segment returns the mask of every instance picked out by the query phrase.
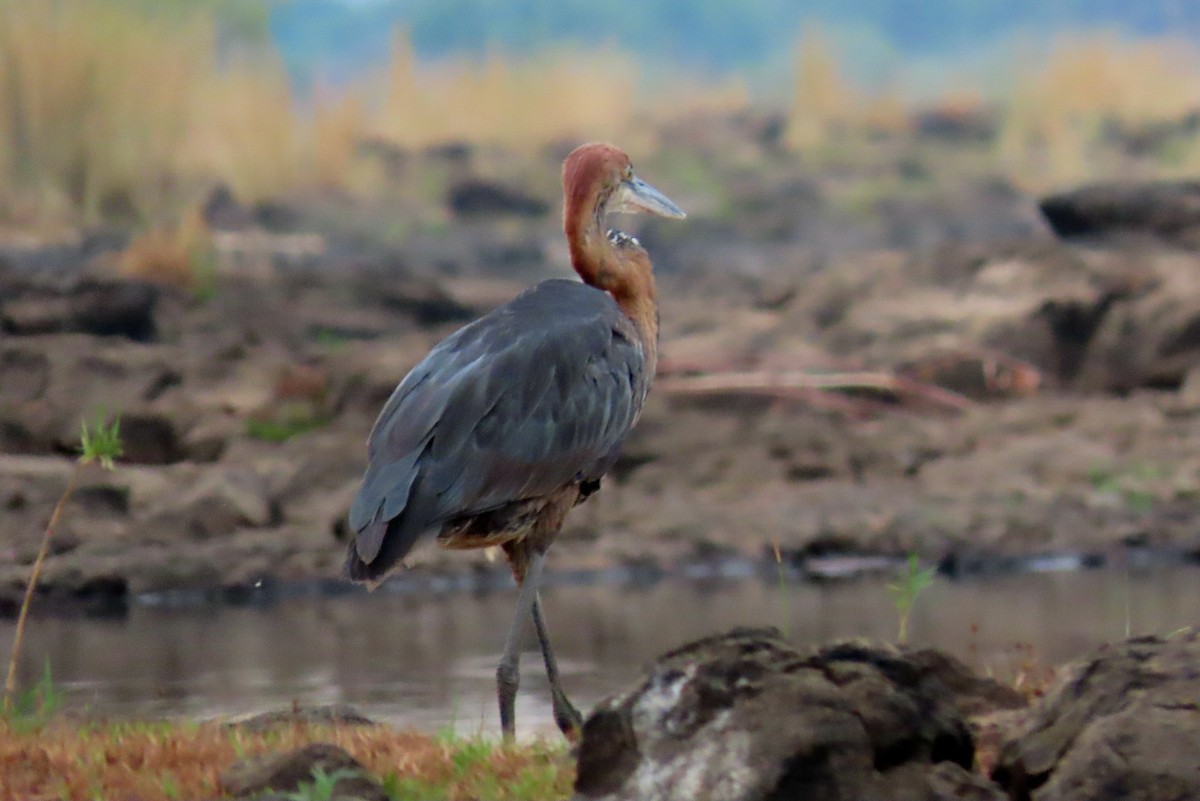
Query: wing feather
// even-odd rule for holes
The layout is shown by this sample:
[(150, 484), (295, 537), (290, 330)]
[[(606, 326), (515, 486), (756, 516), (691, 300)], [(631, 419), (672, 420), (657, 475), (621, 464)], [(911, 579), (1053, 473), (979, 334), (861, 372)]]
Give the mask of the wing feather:
[(611, 466), (637, 417), (648, 386), (642, 348), (629, 321), (607, 294), (574, 281), (548, 280), (444, 340), (402, 381), (384, 407), (368, 439), (369, 464), (349, 519), (357, 540), (351, 546), (350, 572), (378, 576), (406, 554), (421, 534), (455, 517), (481, 513), (520, 500), (539, 497), (571, 482), (599, 479)]

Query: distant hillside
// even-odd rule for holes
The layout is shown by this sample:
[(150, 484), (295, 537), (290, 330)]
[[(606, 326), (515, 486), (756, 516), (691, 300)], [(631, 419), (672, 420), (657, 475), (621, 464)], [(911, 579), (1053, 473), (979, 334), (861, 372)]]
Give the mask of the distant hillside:
[(1072, 28), (1111, 28), (1134, 36), (1177, 32), (1200, 39), (1200, 3), (1185, 0), (849, 0), (604, 0), (317, 0), (283, 0), (272, 9), (270, 28), (292, 72), (302, 83), (320, 73), (336, 79), (351, 75), (385, 56), (391, 31), (397, 26), (407, 27), (419, 55), (430, 57), (483, 53), (489, 48), (512, 52), (533, 51), (549, 45), (613, 44), (650, 62), (720, 71), (755, 68), (786, 62), (802, 22), (817, 21), (848, 47), (851, 57), (866, 61), (887, 57), (950, 58), (1019, 34), (1033, 39)]

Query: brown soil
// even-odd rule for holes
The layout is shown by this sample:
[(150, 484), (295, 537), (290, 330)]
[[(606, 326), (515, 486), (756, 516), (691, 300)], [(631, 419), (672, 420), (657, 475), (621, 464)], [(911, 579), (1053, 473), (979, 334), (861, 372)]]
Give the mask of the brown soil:
[[(792, 556), (918, 553), (951, 568), (987, 567), (1010, 557), (1071, 553), (1102, 559), (1132, 547), (1164, 547), (1185, 556), (1200, 553), (1197, 481), (1200, 476), (1200, 255), (1159, 244), (1078, 246), (1056, 242), (1037, 217), (1036, 202), (986, 175), (933, 176), (919, 193), (904, 188), (857, 211), (838, 199), (855, 175), (809, 172), (803, 164), (760, 142), (759, 169), (728, 168), (720, 204), (695, 186), (673, 192), (671, 173), (655, 174), (651, 157), (641, 173), (696, 212), (684, 223), (634, 225), (659, 268), (663, 334), (660, 382), (622, 459), (599, 493), (574, 513), (552, 555), (551, 569), (601, 568), (620, 563), (672, 565), (728, 555), (761, 558), (775, 546)], [(345, 543), (344, 517), (365, 462), (365, 434), (393, 386), (440, 337), (539, 278), (567, 273), (556, 213), (523, 208), (517, 216), (487, 209), (447, 222), (451, 232), (415, 232), (398, 248), (370, 241), (337, 214), (381, 214), (342, 198), (297, 200), (283, 232), (248, 214), (210, 222), (219, 274), (203, 292), (113, 278), (120, 235), (0, 254), (0, 599), (12, 610), (54, 502), (65, 484), (80, 421), (98, 407), (121, 412), (127, 459), (112, 473), (90, 472), (68, 508), (45, 569), (44, 595), (75, 601), (189, 587), (247, 587), (262, 578), (337, 581)], [(670, 388), (669, 377), (728, 373), (867, 371), (956, 392), (954, 405), (921, 391), (867, 387), (688, 394)], [(485, 554), (450, 554), (425, 546), (412, 559), (413, 566), (467, 571), (490, 564)], [(528, 167), (554, 176), (556, 152)], [(870, 168), (897, 172), (903, 153)], [(714, 158), (702, 141), (686, 143), (699, 158)]]

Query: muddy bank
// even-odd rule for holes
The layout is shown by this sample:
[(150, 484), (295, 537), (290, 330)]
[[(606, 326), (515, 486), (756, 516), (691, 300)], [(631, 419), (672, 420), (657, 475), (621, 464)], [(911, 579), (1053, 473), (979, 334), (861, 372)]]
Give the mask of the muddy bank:
[[(686, 233), (648, 225), (637, 229), (659, 266), (663, 348), (659, 384), (605, 489), (573, 514), (551, 557), (552, 571), (636, 565), (666, 570), (695, 559), (762, 558), (776, 548), (799, 563), (814, 556), (903, 556), (913, 551), (952, 570), (983, 568), (1016, 557), (1074, 554), (1096, 563), (1133, 549), (1163, 548), (1187, 558), (1200, 552), (1196, 486), (1200, 476), (1200, 334), (1200, 256), (1162, 244), (1060, 244), (1037, 219), (1035, 199), (979, 181), (881, 198), (857, 218), (836, 198), (842, 176), (806, 176), (790, 161), (762, 156), (781, 170), (727, 176), (733, 204), (713, 207), (697, 192)], [(126, 458), (115, 473), (88, 472), (65, 514), (43, 577), (43, 594), (64, 599), (116, 598), (164, 590), (336, 579), (345, 546), (345, 515), (363, 467), (365, 434), (394, 385), (439, 338), (566, 263), (553, 204), (525, 203), (519, 216), (489, 208), (498, 191), (474, 186), (446, 196), (460, 206), (452, 237), (415, 233), (400, 250), (358, 241), (326, 219), (331, 200), (264, 217), (226, 197), (209, 211), (217, 270), (201, 291), (121, 276), (128, 240), (92, 236), (56, 249), (5, 250), (0, 277), (0, 607), (12, 611), (53, 505), (66, 482), (80, 420), (100, 407), (122, 413)], [(772, 377), (838, 371), (887, 380), (822, 389), (771, 387)], [(458, 572), (489, 568), (484, 554), (448, 554), (427, 546), (413, 555), (414, 568)], [(728, 388), (693, 393), (688, 378), (732, 375)], [(854, 247), (822, 239), (831, 229), (857, 232)], [(951, 223), (966, 214), (976, 227)]]

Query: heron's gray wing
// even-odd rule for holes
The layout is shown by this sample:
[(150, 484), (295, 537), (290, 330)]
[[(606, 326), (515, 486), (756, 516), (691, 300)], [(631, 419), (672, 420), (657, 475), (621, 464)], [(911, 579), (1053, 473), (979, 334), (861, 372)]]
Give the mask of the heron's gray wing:
[(575, 281), (547, 281), (444, 340), (405, 378), (381, 413), (369, 440), (370, 464), (350, 516), (358, 559), (382, 570), (405, 554), (421, 533), (453, 517), (475, 514), (552, 491), (572, 481), (596, 479), (610, 467), (639, 412), (647, 384), (642, 349), (627, 319), (608, 295)]

